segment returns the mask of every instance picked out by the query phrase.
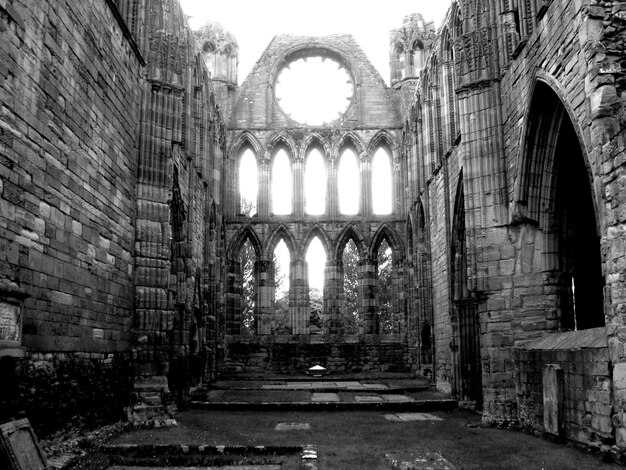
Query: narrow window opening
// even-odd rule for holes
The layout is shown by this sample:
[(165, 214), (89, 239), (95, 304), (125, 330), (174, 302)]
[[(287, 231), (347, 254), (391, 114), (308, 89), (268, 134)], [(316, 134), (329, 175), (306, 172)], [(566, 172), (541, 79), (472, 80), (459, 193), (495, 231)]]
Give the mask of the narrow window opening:
[(309, 153), (306, 161), (305, 174), (305, 208), (307, 213), (313, 215), (321, 215), (325, 213), (326, 199), (326, 168), (322, 154), (318, 148), (313, 148)]
[(243, 215), (250, 217), (254, 216), (257, 212), (258, 178), (258, 168), (255, 153), (248, 147), (243, 153), (240, 160), (239, 171), (240, 213)]
[(277, 245), (273, 253), (274, 271), (275, 301), (275, 321), (274, 334), (290, 334), (289, 292), (290, 284), (289, 279), (290, 259), (290, 252), (283, 239)]
[(316, 237), (311, 242), (306, 253), (306, 260), (308, 267), (309, 291), (310, 323), (310, 334), (322, 334), (324, 330), (323, 305), (323, 298), (324, 276), (326, 257), (326, 253), (320, 238)]
[(353, 215), (357, 214), (359, 210), (360, 190), (360, 184), (359, 165), (356, 154), (351, 148), (346, 148), (341, 155), (338, 170), (338, 178), (337, 178), (339, 198), (339, 209), (341, 214), (348, 215)]
[(379, 247), (377, 257), (378, 290), (379, 322), (380, 334), (392, 334), (395, 330), (395, 315), (393, 302), (394, 298), (393, 273), (393, 268), (392, 251), (386, 240), (383, 240)]
[(287, 215), (292, 213), (292, 174), (290, 161), (286, 151), (281, 148), (275, 155), (272, 168), (272, 191), (273, 213), (277, 215)]
[(363, 334), (363, 319), (358, 306), (358, 272), (359, 254), (354, 241), (350, 240), (346, 245), (342, 255), (343, 273), (344, 307), (343, 318), (344, 330), (346, 334)]
[(377, 215), (387, 215), (392, 213), (392, 177), (391, 164), (388, 151), (383, 147), (379, 147), (375, 153), (372, 164), (372, 192), (373, 212)]
[(241, 287), (241, 303), (242, 313), (240, 330), (242, 335), (246, 336), (250, 336), (254, 335), (256, 330), (255, 317), (256, 297), (255, 274), (254, 270), (256, 258), (255, 250), (248, 239), (241, 248), (239, 259), (241, 267), (241, 274), (242, 278)]

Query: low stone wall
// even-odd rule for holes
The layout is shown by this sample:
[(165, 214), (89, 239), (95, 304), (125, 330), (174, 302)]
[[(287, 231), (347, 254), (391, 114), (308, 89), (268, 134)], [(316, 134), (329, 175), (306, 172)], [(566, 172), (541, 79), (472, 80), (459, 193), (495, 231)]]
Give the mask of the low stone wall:
[(515, 350), (516, 379), (518, 415), (521, 424), (535, 431), (544, 432), (542, 371), (547, 364), (557, 364), (562, 368), (564, 377), (564, 437), (571, 441), (596, 448), (615, 443), (612, 419), (611, 393), (612, 383), (612, 374), (605, 327), (581, 331), (551, 334)]
[(225, 366), (224, 370), (241, 370), (245, 372), (272, 372), (284, 374), (300, 374), (306, 372), (311, 366), (319, 364), (335, 373), (356, 373), (366, 371), (409, 371), (409, 357), (407, 344), (395, 335), (378, 335), (331, 337), (318, 337), (310, 335), (268, 335), (254, 337), (230, 336), (226, 338)]
[(129, 354), (97, 353), (69, 353), (43, 354), (37, 353), (28, 358), (0, 357), (0, 375), (2, 383), (0, 390), (0, 422), (5, 422), (23, 412), (41, 438), (67, 425), (92, 426), (117, 420), (123, 416), (123, 409), (128, 403), (132, 388), (132, 368)]

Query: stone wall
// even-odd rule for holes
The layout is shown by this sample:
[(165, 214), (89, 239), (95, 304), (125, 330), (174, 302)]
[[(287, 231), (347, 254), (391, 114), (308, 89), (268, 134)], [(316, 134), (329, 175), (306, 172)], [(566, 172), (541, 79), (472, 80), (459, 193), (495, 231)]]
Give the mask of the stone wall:
[(143, 60), (111, 4), (98, 0), (77, 3), (64, 1), (32, 2), (17, 0), (0, 4), (0, 291), (18, 293), (23, 300), (21, 350), (15, 347), (2, 361), (1, 421), (24, 411), (39, 432), (47, 433), (70, 422), (119, 417), (128, 399), (130, 379), (130, 329), (133, 307), (134, 198), (139, 100), (138, 90)]
[[(626, 442), (622, 424), (622, 351), (620, 309), (623, 287), (620, 181), (624, 146), (623, 65), (616, 65), (623, 56), (623, 3), (610, 1), (574, 2), (556, 0), (548, 2), (505, 2), (494, 6), (461, 1), (454, 2), (433, 45), (405, 120), (402, 158), (408, 158), (407, 201), (410, 208), (424, 206), (427, 249), (429, 256), (436, 357), (435, 362), (438, 387), (464, 399), (468, 367), (478, 366), (480, 390), (473, 399), (483, 401), (484, 420), (520, 420), (541, 427), (530, 395), (538, 393), (536, 378), (542, 367), (537, 361), (552, 360), (566, 368), (586, 355), (578, 352), (524, 351), (524, 344), (544, 335), (571, 328), (564, 292), (574, 295), (571, 285), (564, 283), (567, 249), (557, 233), (561, 222), (554, 176), (558, 132), (568, 133), (569, 141), (580, 143), (585, 179), (589, 181), (589, 207), (578, 207), (577, 217), (587, 210), (602, 242), (601, 259), (594, 266), (606, 282), (603, 305), (590, 307), (583, 318), (607, 325), (608, 345), (595, 348), (601, 364), (608, 359), (615, 367), (599, 374), (587, 368), (566, 373), (566, 389), (577, 397), (566, 423), (568, 439), (592, 445)], [(473, 308), (480, 339), (478, 364), (466, 361), (469, 350), (463, 351), (463, 309)], [(546, 107), (562, 110), (556, 119)], [(581, 406), (589, 411), (591, 417), (580, 416)], [(520, 382), (529, 395), (517, 394)], [(551, 135), (539, 129), (556, 129)], [(583, 339), (585, 331), (572, 333)]]
[[(413, 361), (417, 361), (417, 326), (413, 313), (417, 307), (409, 278), (412, 274), (406, 245), (407, 217), (403, 182), (407, 163), (399, 158), (400, 124), (395, 90), (386, 87), (380, 76), (351, 36), (303, 37), (280, 35), (273, 40), (242, 85), (230, 120), (229, 133), (229, 154), (225, 211), (227, 223), (226, 238), (229, 245), (229, 278), (226, 363), (233, 361), (285, 372), (299, 372), (311, 366), (312, 356), (341, 370), (395, 367), (405, 369), (408, 362), (406, 338), (412, 338)], [(275, 81), (283, 66), (298, 58), (317, 55), (325, 56), (340, 63), (350, 75), (354, 92), (344, 113), (331, 123), (315, 126), (299, 123), (283, 112), (274, 94)], [(393, 287), (395, 295), (393, 348), (402, 352), (378, 361), (380, 340), (378, 316), (376, 258), (381, 241), (385, 239), (393, 251), (394, 275)], [(359, 252), (358, 307), (363, 323), (363, 334), (348, 339), (342, 325), (344, 311), (342, 254), (346, 243), (353, 240)], [(276, 334), (274, 312), (273, 252), (279, 240), (284, 240), (290, 252), (289, 332), (298, 340)], [(324, 246), (326, 257), (322, 319), (325, 326), (317, 333), (311, 329), (306, 252), (313, 237), (318, 237)], [(241, 270), (238, 256), (246, 240), (250, 242), (255, 250), (256, 310), (254, 338), (241, 337)], [(326, 209), (322, 215), (307, 215), (305, 208), (305, 165), (309, 149), (320, 148), (327, 172)], [(284, 215), (273, 214), (270, 184), (272, 180), (272, 159), (279, 148), (286, 149), (291, 166), (293, 179), (292, 213)], [(338, 170), (341, 154), (345, 148), (352, 148), (359, 162), (358, 188), (360, 199), (358, 215), (340, 214)], [(372, 159), (380, 145), (388, 151), (392, 168), (392, 210), (390, 215), (374, 215), (372, 189)], [(238, 176), (241, 154), (251, 148), (257, 161), (259, 190), (255, 215), (250, 217), (241, 210)], [(363, 355), (362, 359), (343, 351), (344, 347)], [(251, 358), (247, 360), (241, 350), (250, 352)], [(287, 360), (287, 352), (294, 354), (294, 360)]]
[(585, 336), (571, 333), (560, 333), (552, 334), (515, 349), (515, 362), (519, 364), (516, 375), (518, 413), (520, 424), (540, 433), (544, 432), (544, 393), (542, 381), (542, 372), (547, 364), (558, 364), (564, 373), (563, 407), (564, 415), (564, 437), (569, 440), (590, 445), (598, 449), (602, 446), (614, 444), (611, 391), (612, 383), (612, 366), (606, 346), (607, 337), (604, 328), (585, 330)]
[(0, 161), (2, 223), (0, 237), (1, 282), (24, 290), (28, 296), (24, 303), (23, 346), (38, 351), (126, 351), (129, 346), (129, 328), (133, 303), (132, 281), (133, 261), (136, 124), (138, 113), (138, 88), (142, 59), (133, 52), (107, 2), (93, 1), (70, 6), (64, 1), (37, 3), (16, 1), (1, 7), (2, 41), (0, 79), (2, 103)]
[(345, 338), (304, 336), (273, 335), (268, 337), (245, 338), (227, 337), (226, 346), (224, 371), (240, 371), (259, 374), (270, 373), (289, 375), (301, 375), (306, 373), (310, 367), (318, 364), (328, 369), (331, 374), (344, 373), (390, 372), (408, 372), (410, 368), (406, 343), (392, 337), (386, 338), (371, 336), (362, 339), (356, 338)]
[(90, 427), (115, 422), (124, 418), (124, 407), (129, 405), (132, 387), (132, 367), (130, 354), (96, 353), (34, 353), (25, 358), (0, 357), (0, 373), (4, 382), (0, 392), (0, 421), (5, 422), (15, 418), (24, 412), (40, 438), (65, 426)]
[[(101, 411), (113, 416), (131, 401), (129, 390), (134, 378), (134, 404), (148, 398), (157, 406), (170, 388), (182, 398), (190, 384), (211, 380), (216, 374), (223, 270), (221, 262), (224, 246), (221, 211), (225, 132), (223, 111), (215, 93), (202, 57), (196, 53), (193, 37), (178, 1), (116, 0), (29, 2), (19, 0), (0, 4), (0, 296), (0, 301), (23, 301), (20, 343), (9, 348), (0, 340), (0, 356), (24, 356), (4, 359), (7, 370), (14, 371), (16, 396), (1, 399), (25, 410), (42, 430), (74, 419), (70, 412)], [(54, 402), (40, 398), (56, 390), (62, 392)], [(167, 375), (170, 362), (183, 375)], [(39, 378), (39, 371), (51, 380), (48, 386)], [(106, 383), (117, 386), (114, 393)]]

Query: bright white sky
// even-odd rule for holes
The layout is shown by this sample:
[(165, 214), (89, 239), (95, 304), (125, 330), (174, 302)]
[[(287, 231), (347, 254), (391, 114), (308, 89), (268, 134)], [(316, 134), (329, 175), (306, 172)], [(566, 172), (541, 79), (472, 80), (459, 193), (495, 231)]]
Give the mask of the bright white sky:
[(286, 0), (180, 0), (183, 9), (190, 18), (189, 23), (194, 30), (207, 21), (217, 21), (236, 36), (239, 46), (239, 83), (243, 81), (274, 36), (282, 33), (298, 35), (322, 35), (340, 33), (351, 33), (388, 84), (389, 78), (389, 31), (400, 27), (405, 16), (412, 13), (421, 13), (426, 21), (433, 20), (438, 28), (450, 4), (450, 0), (387, 0), (383, 2), (366, 0), (322, 0), (308, 1)]

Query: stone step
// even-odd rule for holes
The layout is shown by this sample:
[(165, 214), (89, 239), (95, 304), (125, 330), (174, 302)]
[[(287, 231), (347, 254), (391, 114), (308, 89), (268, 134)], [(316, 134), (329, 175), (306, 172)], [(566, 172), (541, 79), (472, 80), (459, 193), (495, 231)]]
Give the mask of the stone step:
[(415, 412), (446, 411), (458, 408), (458, 401), (451, 399), (440, 399), (401, 401), (369, 400), (351, 402), (345, 401), (328, 400), (312, 401), (271, 401), (230, 401), (226, 402), (208, 401), (193, 401), (188, 405), (192, 408), (208, 410), (259, 411), (307, 411), (324, 410), (347, 411), (410, 411)]

